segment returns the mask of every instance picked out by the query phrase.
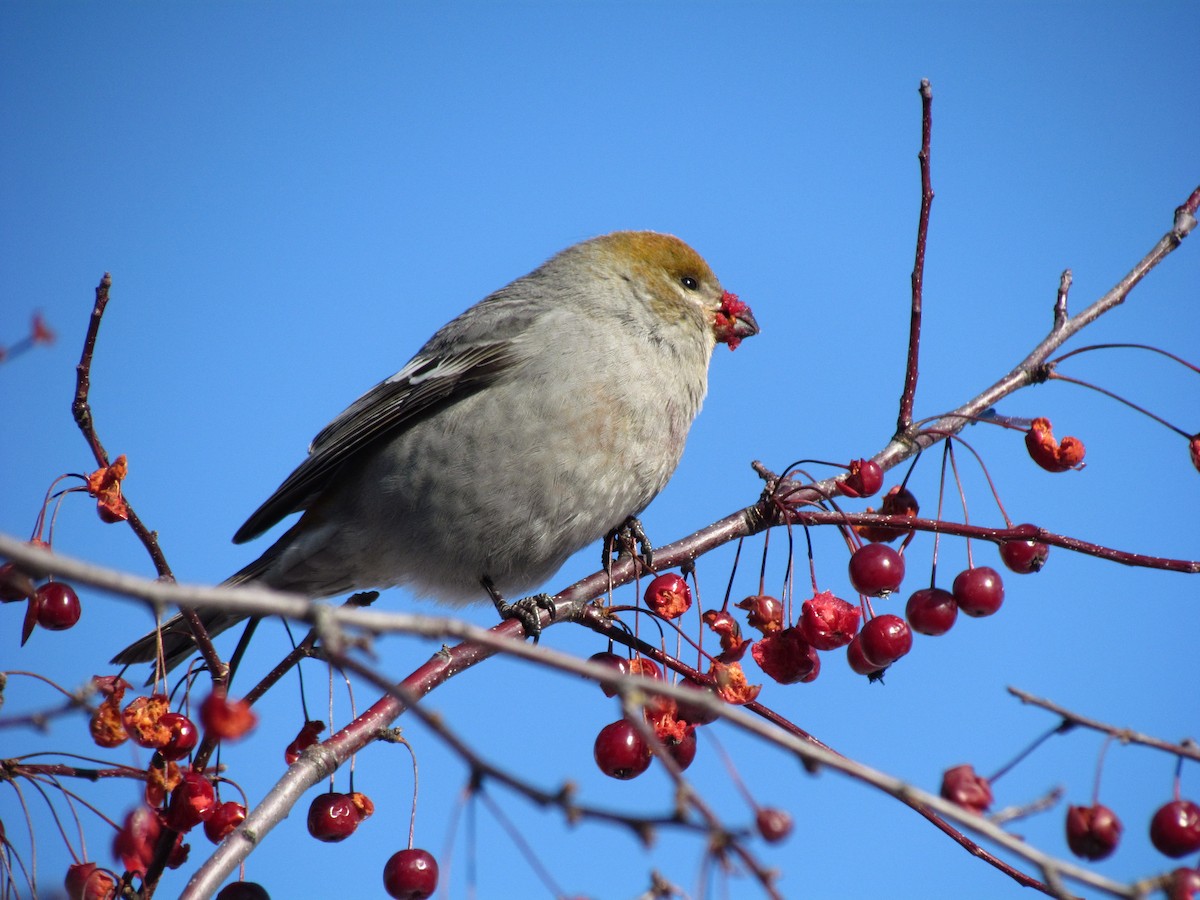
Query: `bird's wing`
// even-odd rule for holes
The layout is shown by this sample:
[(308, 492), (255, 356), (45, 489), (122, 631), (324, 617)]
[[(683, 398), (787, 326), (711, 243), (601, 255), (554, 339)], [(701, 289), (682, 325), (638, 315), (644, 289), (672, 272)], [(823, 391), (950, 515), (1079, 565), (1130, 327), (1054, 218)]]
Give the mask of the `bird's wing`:
[(235, 544), (253, 539), (288, 515), (305, 509), (343, 464), (380, 438), (411, 426), (440, 408), (458, 401), (490, 384), (515, 364), (517, 357), (511, 340), (470, 345), (459, 352), (421, 353), (397, 373), (374, 387), (351, 405), (320, 432), (312, 442), (308, 456), (241, 527), (234, 536)]

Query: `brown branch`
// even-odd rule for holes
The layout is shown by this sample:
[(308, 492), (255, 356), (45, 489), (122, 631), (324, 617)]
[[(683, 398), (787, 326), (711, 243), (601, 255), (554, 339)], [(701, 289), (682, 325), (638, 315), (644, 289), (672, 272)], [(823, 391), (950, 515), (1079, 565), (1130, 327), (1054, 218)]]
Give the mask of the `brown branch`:
[(921, 199), (914, 265), (911, 277), (911, 300), (910, 327), (904, 384), (896, 430), (897, 434), (905, 434), (912, 427), (916, 388), (919, 372), (919, 349), (922, 321), (923, 279), (930, 213), (934, 194), (932, 187), (930, 163), (932, 118), (931, 112), (932, 94), (930, 82), (926, 79), (922, 79), (919, 90), (922, 98), (922, 131), (921, 148), (918, 155), (921, 177)]
[(1189, 738), (1177, 744), (1137, 732), (1131, 729), (1114, 726), (1082, 715), (1045, 699), (1041, 698), (1010, 685), (1006, 690), (1023, 703), (1036, 706), (1062, 717), (1064, 721), (1110, 735), (1125, 744), (1137, 744), (1160, 750), (1176, 756), (1200, 762), (1200, 744)]
[[(109, 300), (109, 293), (112, 282), (110, 273), (106, 272), (95, 290), (95, 298), (79, 362), (76, 367), (76, 388), (72, 406), (73, 417), (99, 466), (106, 467), (110, 464), (109, 456), (98, 435), (90, 403), (91, 371), (100, 325)], [(158, 541), (157, 533), (147, 528), (138, 515), (127, 493), (123, 493), (130, 527), (148, 553), (160, 578), (174, 581), (174, 576)], [(217, 653), (200, 618), (193, 610), (182, 608), (181, 612), (187, 621), (198, 648), (214, 677), (214, 683), (221, 683), (227, 676), (227, 669)]]

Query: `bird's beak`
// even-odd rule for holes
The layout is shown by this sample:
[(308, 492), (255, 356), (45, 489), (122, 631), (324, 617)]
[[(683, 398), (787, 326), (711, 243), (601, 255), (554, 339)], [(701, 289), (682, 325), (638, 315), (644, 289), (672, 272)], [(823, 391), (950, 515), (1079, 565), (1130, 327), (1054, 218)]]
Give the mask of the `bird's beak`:
[(736, 295), (726, 291), (722, 298), (722, 304), (715, 317), (714, 329), (718, 343), (727, 343), (731, 350), (735, 350), (743, 339), (758, 334), (760, 329), (748, 305), (742, 302)]

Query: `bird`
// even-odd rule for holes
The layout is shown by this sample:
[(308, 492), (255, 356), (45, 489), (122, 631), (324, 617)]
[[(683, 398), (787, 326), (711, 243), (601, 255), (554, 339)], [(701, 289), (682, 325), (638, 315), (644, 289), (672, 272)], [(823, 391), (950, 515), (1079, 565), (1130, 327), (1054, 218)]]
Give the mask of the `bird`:
[[(717, 343), (733, 348), (760, 329), (749, 307), (722, 285), (706, 261), (682, 239), (655, 231), (617, 231), (574, 244), (463, 312), (436, 332), (404, 367), (363, 394), (316, 435), (305, 458), (235, 533), (234, 543), (251, 541), (293, 514), (301, 515), (261, 556), (225, 580), (226, 585), (254, 584), (319, 598), (396, 585), (453, 606), (491, 599), (503, 616), (519, 615), (536, 639), (537, 617), (504, 600), (548, 582), (570, 555), (633, 521), (663, 489), (680, 461), (688, 433), (706, 394), (709, 363)], [(115, 655), (115, 665), (156, 661), (160, 646), (167, 671), (196, 649), (188, 624), (178, 615)], [(242, 615), (208, 609), (197, 611), (211, 637), (238, 623)]]

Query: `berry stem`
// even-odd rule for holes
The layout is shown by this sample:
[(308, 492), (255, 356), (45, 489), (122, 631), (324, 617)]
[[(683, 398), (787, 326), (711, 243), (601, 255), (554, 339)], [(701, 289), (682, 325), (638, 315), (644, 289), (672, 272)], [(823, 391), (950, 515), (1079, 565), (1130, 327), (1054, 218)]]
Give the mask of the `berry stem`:
[(1067, 732), (1074, 727), (1074, 723), (1065, 717), (1062, 721), (1037, 738), (1021, 751), (1016, 756), (987, 779), (992, 784), (1022, 761), (1043, 743), (1054, 735)]
[(1099, 805), (1099, 795), (1104, 759), (1113, 736), (1110, 733), (1103, 742), (1098, 756), (1094, 780), (1092, 800), (1092, 806)]

